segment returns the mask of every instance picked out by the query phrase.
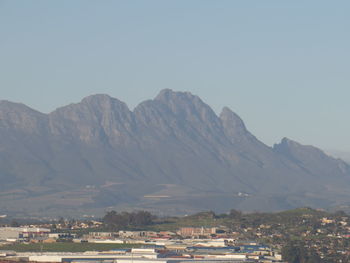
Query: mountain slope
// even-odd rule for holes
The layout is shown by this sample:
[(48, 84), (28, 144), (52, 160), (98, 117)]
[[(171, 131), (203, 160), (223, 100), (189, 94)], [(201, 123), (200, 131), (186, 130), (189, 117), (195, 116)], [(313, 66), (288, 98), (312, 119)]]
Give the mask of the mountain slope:
[(336, 159), (328, 155), (319, 149), (315, 147), (302, 145), (298, 143), (287, 138), (283, 138), (280, 144), (275, 144), (273, 148), (277, 153), (284, 155), (305, 169), (309, 173), (317, 177), (324, 175), (328, 176), (332, 174), (332, 177), (345, 177), (349, 175), (350, 171), (350, 166), (345, 162), (340, 159)]
[(349, 197), (350, 173), (349, 166), (340, 160), (333, 159), (314, 147), (304, 146), (286, 139), (272, 148), (265, 145), (249, 132), (238, 115), (225, 107), (219, 116), (198, 97), (186, 92), (175, 92), (163, 89), (155, 99), (142, 102), (132, 111), (122, 102), (107, 95), (94, 95), (84, 98), (81, 102), (62, 107), (49, 114), (42, 114), (23, 105), (0, 101), (0, 178), (2, 182), (0, 189), (1, 202), (0, 209), (7, 213), (60, 215), (65, 214), (99, 213), (108, 207), (118, 209), (146, 209), (176, 214), (207, 209), (222, 211), (232, 208), (247, 210), (276, 210), (302, 206), (326, 207), (346, 204)]

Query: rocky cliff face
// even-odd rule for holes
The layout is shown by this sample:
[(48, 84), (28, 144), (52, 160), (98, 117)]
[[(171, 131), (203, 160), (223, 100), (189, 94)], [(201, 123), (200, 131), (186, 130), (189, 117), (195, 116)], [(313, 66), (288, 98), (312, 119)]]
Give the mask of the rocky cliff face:
[(107, 207), (118, 209), (138, 209), (161, 210), (167, 213), (178, 213), (208, 209), (223, 211), (232, 208), (247, 210), (273, 210), (304, 206), (325, 207), (347, 203), (349, 197), (350, 171), (348, 164), (328, 156), (316, 148), (299, 144), (286, 139), (272, 148), (262, 143), (248, 131), (240, 117), (225, 106), (219, 117), (198, 97), (186, 92), (175, 92), (163, 89), (155, 99), (142, 102), (132, 111), (122, 102), (107, 95), (95, 95), (84, 98), (81, 102), (60, 108), (49, 114), (42, 114), (23, 105), (4, 101), (0, 102), (0, 179), (2, 183), (0, 189), (1, 200), (0, 209), (5, 212), (35, 214), (93, 213), (102, 211)]

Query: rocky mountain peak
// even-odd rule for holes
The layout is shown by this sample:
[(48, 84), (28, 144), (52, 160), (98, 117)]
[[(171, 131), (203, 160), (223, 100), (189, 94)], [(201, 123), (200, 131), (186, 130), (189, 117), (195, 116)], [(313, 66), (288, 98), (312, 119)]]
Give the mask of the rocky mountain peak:
[(107, 94), (92, 94), (94, 95), (90, 95), (82, 99), (82, 103), (107, 103), (114, 99), (113, 98)]
[(280, 143), (282, 145), (291, 147), (293, 146), (295, 147), (299, 146), (303, 146), (301, 144), (297, 142), (286, 137), (282, 138), (282, 139)]
[(16, 103), (4, 100), (0, 100), (0, 123), (5, 127), (11, 127), (17, 129), (29, 131), (33, 132), (36, 131), (43, 126), (46, 120), (46, 115), (31, 108), (25, 105), (20, 103)]
[(189, 92), (174, 91), (170, 89), (164, 89), (159, 92), (160, 93), (156, 96), (155, 100), (157, 100), (161, 101), (165, 103), (173, 101), (187, 101), (200, 100), (198, 96), (196, 96)]
[(220, 115), (220, 118), (225, 131), (225, 135), (229, 137), (231, 141), (235, 138), (243, 136), (248, 134), (250, 132), (248, 132), (242, 119), (235, 113), (230, 109), (228, 107), (224, 107)]
[(194, 95), (189, 92), (176, 92), (169, 89), (166, 89), (161, 91), (155, 99), (155, 100), (167, 105), (172, 112), (180, 118), (192, 122), (204, 122), (211, 125), (220, 125), (218, 118), (212, 109), (197, 96)]
[(304, 145), (288, 138), (284, 137), (279, 144), (276, 144), (273, 146), (274, 150), (278, 151), (281, 153), (296, 155), (300, 152), (304, 152), (302, 153), (308, 152), (310, 156), (311, 155), (325, 156), (329, 157), (321, 150), (311, 145)]
[(108, 94), (104, 93), (96, 93), (94, 94), (88, 95), (83, 98), (82, 100), (91, 100), (98, 99), (96, 100), (101, 99), (108, 99), (106, 100), (116, 99), (114, 98)]
[(67, 117), (71, 116), (72, 118), (74, 115), (74, 120), (77, 120), (77, 118), (95, 119), (99, 119), (106, 115), (109, 116), (129, 114), (131, 113), (127, 105), (123, 102), (115, 98), (110, 97), (109, 95), (103, 94), (92, 95), (84, 98), (81, 102), (68, 105), (57, 109), (52, 114), (62, 114)]
[(0, 100), (0, 111), (1, 113), (10, 112), (25, 112), (29, 114), (44, 115), (44, 114), (29, 107), (24, 104), (20, 103), (11, 102), (6, 100)]
[(50, 118), (51, 128), (54, 133), (65, 134), (75, 134), (84, 141), (88, 142), (104, 140), (115, 140), (115, 138), (120, 136), (121, 131), (133, 130), (133, 118), (132, 113), (124, 102), (104, 94), (97, 94), (86, 97), (79, 103), (69, 105), (58, 109), (50, 114)]
[(287, 138), (283, 138), (280, 143), (273, 146), (274, 151), (285, 156), (299, 164), (299, 165), (313, 174), (318, 175), (326, 172), (329, 175), (335, 176), (340, 175), (349, 174), (350, 169), (349, 165), (340, 159), (336, 159), (328, 155), (320, 149), (315, 147), (311, 145), (303, 145), (295, 141), (291, 140)]
[(188, 109), (186, 108), (191, 108), (195, 109), (194, 104), (201, 104), (205, 105), (199, 98), (199, 97), (193, 95), (189, 92), (180, 92), (174, 91), (170, 89), (164, 89), (156, 96), (155, 101), (159, 101), (167, 105), (176, 112), (180, 110), (183, 108)]
[(220, 118), (226, 127), (230, 126), (236, 130), (238, 130), (242, 132), (246, 132), (247, 131), (244, 123), (242, 119), (228, 107), (224, 107), (220, 115)]
[(303, 145), (286, 137), (282, 138), (281, 142), (277, 144), (274, 144), (273, 149), (276, 151), (285, 155), (287, 155), (290, 157), (294, 155), (294, 153), (299, 151), (302, 150), (314, 151), (315, 150), (320, 151), (320, 150), (315, 148), (312, 146)]
[(123, 102), (115, 98), (113, 98), (106, 94), (96, 94), (84, 98), (79, 104), (85, 105), (95, 108), (96, 110), (109, 111), (117, 110), (118, 111), (129, 111), (129, 109), (127, 105)]

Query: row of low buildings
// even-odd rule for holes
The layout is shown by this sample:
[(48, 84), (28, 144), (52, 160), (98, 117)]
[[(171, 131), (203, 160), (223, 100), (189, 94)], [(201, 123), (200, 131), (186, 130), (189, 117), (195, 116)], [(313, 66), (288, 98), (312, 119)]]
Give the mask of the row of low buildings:
[(122, 238), (154, 238), (158, 237), (167, 238), (171, 238), (175, 236), (180, 236), (184, 238), (196, 238), (205, 237), (209, 238), (214, 235), (218, 235), (216, 227), (181, 227), (177, 232), (165, 231), (156, 232), (154, 231), (129, 231), (107, 232), (91, 232), (85, 237), (90, 238), (108, 239), (117, 237)]
[[(155, 238), (159, 237), (166, 238), (171, 238), (175, 236), (198, 238), (201, 237), (210, 237), (216, 233), (217, 228), (195, 227), (182, 227), (177, 232), (165, 231), (158, 232), (150, 231), (129, 231), (107, 232), (91, 232), (87, 235), (85, 235), (85, 238), (90, 239), (103, 239), (126, 238), (136, 239), (139, 238)], [(51, 233), (50, 229), (46, 228), (24, 227), (0, 227), (0, 241), (13, 240), (19, 240), (38, 239), (47, 237), (54, 238), (59, 238), (66, 237), (68, 233)]]
[(104, 263), (186, 263), (230, 263), (257, 262), (265, 263), (282, 262), (278, 256), (264, 256), (252, 253), (237, 253), (235, 248), (213, 248), (207, 247), (199, 250), (192, 248), (192, 249), (180, 252), (163, 248), (161, 249), (140, 248), (117, 250), (98, 252), (72, 253), (10, 253), (3, 258), (7, 260), (13, 260), (33, 262), (53, 262), (70, 263), (75, 262)]
[(0, 227), (0, 241), (21, 241), (33, 239), (44, 238), (48, 237), (50, 233), (50, 229), (43, 228), (25, 227)]

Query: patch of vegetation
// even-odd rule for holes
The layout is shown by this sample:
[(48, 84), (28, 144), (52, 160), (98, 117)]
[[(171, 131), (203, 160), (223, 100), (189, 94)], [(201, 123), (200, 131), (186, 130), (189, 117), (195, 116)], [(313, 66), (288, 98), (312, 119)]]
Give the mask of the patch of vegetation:
[(307, 249), (305, 244), (301, 242), (288, 242), (282, 250), (282, 258), (290, 263), (318, 263), (323, 262), (320, 257), (316, 252), (314, 249)]
[(107, 229), (115, 231), (116, 230), (122, 230), (132, 228), (144, 227), (152, 224), (154, 219), (157, 218), (149, 212), (145, 211), (131, 212), (133, 213), (125, 212), (118, 213), (115, 211), (110, 211), (104, 216), (103, 221)]

